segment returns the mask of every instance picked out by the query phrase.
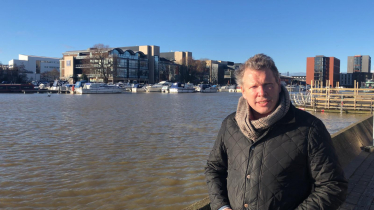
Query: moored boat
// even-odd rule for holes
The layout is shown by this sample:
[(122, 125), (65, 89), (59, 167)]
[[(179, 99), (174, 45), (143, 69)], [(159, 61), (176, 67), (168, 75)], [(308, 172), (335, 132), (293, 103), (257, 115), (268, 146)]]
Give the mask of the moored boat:
[(30, 84), (0, 84), (0, 93), (14, 93), (31, 92), (35, 92), (34, 85)]
[(242, 92), (241, 86), (239, 85), (236, 86), (236, 91), (234, 92)]
[(133, 84), (132, 89), (131, 87), (131, 92), (146, 92), (146, 87), (142, 84)]
[(169, 91), (171, 93), (191, 93), (195, 92), (195, 88), (194, 88), (193, 84), (187, 83), (174, 83), (170, 86)]
[(123, 92), (122, 89), (116, 86), (108, 86), (107, 84), (103, 83), (85, 83), (83, 87), (75, 88), (75, 93), (78, 94), (106, 94), (121, 93)]
[(234, 85), (229, 85), (231, 86), (227, 86), (228, 92), (236, 92), (236, 87), (238, 86)]
[(216, 85), (202, 84), (200, 85), (199, 86), (199, 91), (202, 93), (215, 93), (219, 90), (218, 89)]
[(170, 86), (163, 86), (161, 90), (162, 93), (169, 93), (169, 90)]
[(147, 87), (147, 92), (161, 92), (163, 87), (166, 86), (170, 86), (170, 82), (166, 81), (162, 81), (158, 83)]

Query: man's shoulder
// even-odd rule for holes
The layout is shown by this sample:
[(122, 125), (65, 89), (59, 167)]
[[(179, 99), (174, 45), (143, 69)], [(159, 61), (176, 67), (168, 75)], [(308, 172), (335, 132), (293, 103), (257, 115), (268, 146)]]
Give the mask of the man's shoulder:
[(300, 108), (293, 107), (294, 113), (294, 115), (296, 123), (304, 124), (304, 125), (306, 124), (311, 126), (316, 124), (322, 122), (320, 119), (308, 112), (304, 110), (298, 109)]
[(234, 112), (230, 114), (222, 121), (222, 126), (230, 127), (237, 124), (236, 122), (235, 115), (236, 117), (236, 112)]
[(236, 112), (234, 112), (230, 114), (223, 120), (223, 122), (234, 121), (235, 121)]

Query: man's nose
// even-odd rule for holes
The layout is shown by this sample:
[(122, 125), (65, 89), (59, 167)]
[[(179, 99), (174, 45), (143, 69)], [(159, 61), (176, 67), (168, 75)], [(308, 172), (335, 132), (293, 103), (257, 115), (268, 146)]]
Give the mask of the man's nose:
[(264, 86), (259, 86), (257, 90), (258, 92), (258, 96), (265, 96), (267, 94)]

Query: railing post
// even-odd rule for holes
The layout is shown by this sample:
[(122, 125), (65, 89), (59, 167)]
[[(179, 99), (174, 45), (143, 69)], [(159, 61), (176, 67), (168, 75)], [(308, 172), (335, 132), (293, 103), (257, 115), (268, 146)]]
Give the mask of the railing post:
[(343, 105), (343, 95), (341, 95), (341, 107), (340, 112), (342, 115)]

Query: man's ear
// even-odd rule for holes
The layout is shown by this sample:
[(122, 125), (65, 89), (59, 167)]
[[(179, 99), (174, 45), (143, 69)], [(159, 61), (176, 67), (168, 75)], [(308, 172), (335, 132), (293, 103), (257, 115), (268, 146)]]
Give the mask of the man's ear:
[(245, 89), (242, 87), (244, 86), (240, 86), (240, 87), (242, 94), (243, 98), (247, 99), (246, 98), (244, 93)]
[(279, 94), (281, 91), (281, 79), (279, 77), (278, 81), (279, 89)]

